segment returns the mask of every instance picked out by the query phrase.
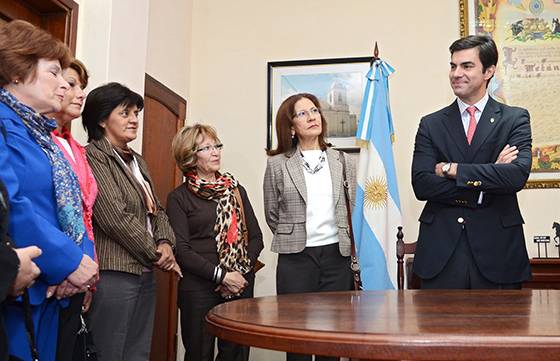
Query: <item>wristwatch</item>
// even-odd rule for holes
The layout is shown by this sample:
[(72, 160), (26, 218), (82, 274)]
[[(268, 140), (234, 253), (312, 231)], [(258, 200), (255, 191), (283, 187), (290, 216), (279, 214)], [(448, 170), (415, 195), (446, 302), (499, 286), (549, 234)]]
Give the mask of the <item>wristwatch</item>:
[(447, 162), (449, 163), (445, 163), (442, 167), (443, 176), (448, 177), (450, 169), (451, 169), (451, 164), (453, 163)]

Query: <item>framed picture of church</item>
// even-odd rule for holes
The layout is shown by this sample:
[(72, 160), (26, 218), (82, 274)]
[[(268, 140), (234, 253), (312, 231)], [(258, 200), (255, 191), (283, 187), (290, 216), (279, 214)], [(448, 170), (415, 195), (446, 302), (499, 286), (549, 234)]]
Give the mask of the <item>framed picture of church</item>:
[(277, 147), (276, 126), (276, 113), (281, 103), (289, 96), (299, 93), (311, 93), (319, 99), (323, 115), (327, 123), (327, 141), (332, 143), (334, 147), (351, 152), (359, 150), (355, 138), (361, 108), (361, 104), (366, 81), (365, 76), (370, 68), (371, 57), (356, 57), (352, 58), (343, 58), (285, 61), (268, 62), (268, 101), (267, 124), (267, 149), (273, 149)]
[(526, 187), (531, 189), (550, 188), (560, 188), (560, 123), (557, 118), (560, 111), (558, 80), (560, 76), (560, 0), (459, 0), (461, 36), (478, 34), (491, 36), (496, 42), (500, 54), (495, 75), (488, 87), (490, 95), (501, 102), (526, 108), (531, 116), (532, 144), (532, 169)]

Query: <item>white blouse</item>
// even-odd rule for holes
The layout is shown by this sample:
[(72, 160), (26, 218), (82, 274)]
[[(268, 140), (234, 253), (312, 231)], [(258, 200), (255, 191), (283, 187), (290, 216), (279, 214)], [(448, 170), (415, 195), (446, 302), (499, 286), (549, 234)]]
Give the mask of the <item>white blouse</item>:
[[(336, 220), (331, 175), (327, 160), (326, 159), (323, 166), (320, 170), (313, 174), (303, 169), (306, 185), (307, 194), (306, 221), (306, 230), (307, 234), (306, 247), (315, 247), (338, 243), (338, 229)], [(322, 151), (320, 150), (308, 150), (302, 152), (305, 161), (310, 165), (312, 169), (318, 164)]]

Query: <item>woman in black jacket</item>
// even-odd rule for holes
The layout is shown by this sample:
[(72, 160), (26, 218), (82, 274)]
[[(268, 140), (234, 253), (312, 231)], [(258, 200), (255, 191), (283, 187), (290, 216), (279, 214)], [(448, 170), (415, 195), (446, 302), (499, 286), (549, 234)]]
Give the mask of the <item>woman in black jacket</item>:
[[(237, 298), (248, 298), (253, 296), (254, 276), (254, 266), (263, 247), (262, 234), (245, 190), (230, 173), (220, 173), (220, 165), (222, 145), (215, 130), (209, 126), (197, 124), (182, 129), (176, 136), (171, 147), (178, 166), (183, 172), (186, 178), (185, 182), (168, 195), (167, 212), (177, 240), (176, 259), (184, 274), (179, 286), (178, 302), (181, 313), (181, 325), (183, 342), (186, 349), (185, 360), (208, 361), (214, 360), (214, 337), (208, 333), (204, 319), (207, 312), (216, 305)], [(225, 361), (248, 361), (249, 348), (218, 339), (218, 359)]]

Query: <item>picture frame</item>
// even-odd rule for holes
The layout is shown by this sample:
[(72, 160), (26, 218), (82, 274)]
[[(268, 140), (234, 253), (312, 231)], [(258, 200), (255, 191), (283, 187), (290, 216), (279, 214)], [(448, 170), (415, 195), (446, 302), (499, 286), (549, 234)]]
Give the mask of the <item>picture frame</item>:
[(267, 149), (273, 149), (277, 147), (276, 128), (276, 113), (280, 105), (288, 96), (302, 92), (314, 94), (321, 101), (321, 108), (328, 125), (326, 140), (336, 148), (350, 153), (359, 151), (355, 136), (361, 108), (361, 104), (366, 82), (366, 75), (371, 65), (372, 57), (364, 57), (336, 58), (267, 62), (268, 75), (267, 90)]
[(489, 86), (489, 93), (501, 102), (526, 108), (530, 112), (533, 143), (531, 173), (525, 188), (531, 189), (560, 188), (560, 122), (558, 118), (560, 113), (560, 102), (558, 102), (558, 80), (560, 73), (560, 0), (459, 0), (460, 34), (464, 36), (478, 34), (488, 35), (495, 39), (498, 47), (499, 57), (496, 73)]

